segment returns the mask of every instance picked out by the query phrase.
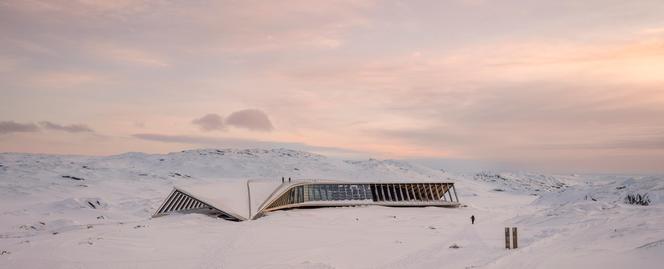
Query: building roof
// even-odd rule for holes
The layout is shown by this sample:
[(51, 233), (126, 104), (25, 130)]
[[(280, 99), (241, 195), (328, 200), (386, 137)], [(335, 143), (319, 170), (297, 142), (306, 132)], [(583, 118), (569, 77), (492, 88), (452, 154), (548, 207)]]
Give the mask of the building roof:
[(257, 218), (266, 212), (281, 209), (299, 207), (344, 206), (355, 205), (417, 206), (459, 206), (453, 182), (429, 181), (430, 182), (398, 181), (349, 182), (348, 181), (307, 179), (281, 183), (281, 180), (234, 180), (205, 184), (176, 186), (154, 215), (158, 216), (176, 212), (185, 212), (204, 209), (222, 212), (227, 218), (240, 221)]

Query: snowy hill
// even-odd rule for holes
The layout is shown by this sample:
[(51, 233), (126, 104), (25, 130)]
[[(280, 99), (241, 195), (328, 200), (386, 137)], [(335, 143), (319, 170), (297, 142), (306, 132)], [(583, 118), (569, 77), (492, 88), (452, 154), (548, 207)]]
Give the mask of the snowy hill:
[[(664, 262), (664, 181), (661, 177), (554, 175), (480, 172), (469, 176), (451, 174), (421, 166), (393, 160), (340, 160), (306, 152), (283, 149), (200, 149), (164, 154), (129, 153), (108, 157), (66, 156), (8, 153), (0, 154), (0, 268), (297, 268), (431, 268), (444, 264), (451, 268), (624, 268), (628, 266), (652, 266)], [(456, 182), (461, 202), (468, 206), (456, 209), (362, 207), (280, 211), (254, 221), (236, 223), (194, 215), (170, 216), (154, 219), (149, 218), (173, 186), (242, 179), (279, 180), (283, 177), (355, 180), (451, 180)], [(521, 248), (510, 251), (503, 249), (502, 229), (506, 226), (519, 226), (521, 235)], [(627, 194), (647, 194), (652, 203), (647, 206), (625, 204)], [(467, 218), (471, 215), (478, 216), (478, 224), (470, 225)], [(461, 248), (448, 248), (455, 243)]]
[(198, 150), (190, 150), (162, 155), (158, 154), (129, 153), (107, 157), (92, 157), (16, 154), (0, 154), (0, 168), (4, 175), (15, 173), (15, 175), (22, 177), (31, 177), (27, 174), (41, 173), (36, 178), (70, 175), (92, 180), (101, 179), (129, 179), (154, 178), (166, 180), (180, 178), (214, 179), (227, 178), (275, 178), (279, 176), (288, 176), (302, 178), (310, 178), (315, 177), (355, 179), (362, 178), (401, 179), (405, 177), (421, 179), (439, 177), (443, 173), (426, 168), (392, 160), (381, 161), (372, 159), (365, 161), (344, 161), (306, 152), (284, 149), (274, 149), (270, 150), (254, 149), (239, 150), (233, 149), (202, 149)]
[[(248, 179), (259, 179), (280, 181), (281, 177), (356, 180), (445, 180), (450, 175), (427, 168), (391, 160), (344, 161), (306, 152), (284, 149), (265, 150), (261, 149), (200, 149), (164, 154), (129, 153), (106, 157), (63, 156), (7, 153), (0, 155), (0, 195), (4, 201), (0, 207), (5, 212), (21, 211), (21, 217), (14, 220), (10, 217), (1, 223), (3, 230), (12, 230), (12, 226), (55, 221), (69, 225), (96, 223), (102, 223), (108, 219), (125, 220), (144, 219), (150, 216), (161, 201), (174, 185), (198, 184), (223, 180)], [(22, 223), (27, 219), (32, 219), (27, 223)]]
[(504, 191), (525, 192), (533, 194), (536, 194), (544, 192), (559, 191), (564, 190), (569, 184), (569, 180), (565, 181), (560, 176), (556, 177), (548, 175), (542, 175), (526, 173), (501, 173), (481, 172), (475, 174), (473, 177), (474, 180), (486, 182), (491, 184), (497, 186), (493, 191)]

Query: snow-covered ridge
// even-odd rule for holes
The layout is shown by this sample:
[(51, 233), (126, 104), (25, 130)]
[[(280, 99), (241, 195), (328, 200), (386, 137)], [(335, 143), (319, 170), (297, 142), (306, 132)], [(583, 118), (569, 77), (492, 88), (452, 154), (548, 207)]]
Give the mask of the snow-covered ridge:
[(585, 176), (583, 181), (558, 193), (550, 193), (544, 194), (534, 202), (535, 204), (542, 205), (561, 205), (574, 204), (580, 202), (596, 202), (605, 203), (613, 205), (620, 204), (626, 204), (626, 197), (629, 195), (643, 195), (647, 197), (652, 205), (657, 204), (664, 204), (664, 181), (661, 177), (651, 176), (633, 176), (629, 177), (621, 176)]
[(532, 194), (536, 194), (544, 192), (561, 191), (568, 187), (570, 183), (561, 176), (556, 176), (526, 173), (498, 173), (483, 171), (472, 176), (474, 180), (488, 183), (497, 187), (493, 190), (499, 191), (503, 191), (526, 192)]
[[(79, 177), (91, 180), (102, 178), (138, 179), (145, 177), (166, 179), (180, 177), (207, 179), (232, 178), (277, 178), (281, 176), (292, 177), (328, 177), (350, 179), (366, 178), (377, 179), (389, 178), (394, 179), (412, 178), (417, 180), (444, 177), (444, 173), (423, 167), (392, 160), (343, 161), (312, 153), (287, 149), (199, 149), (163, 154), (128, 153), (104, 157), (69, 156), (9, 153), (0, 154), (0, 171), (7, 173), (16, 173), (22, 176), (37, 172), (47, 173), (49, 177), (56, 177), (65, 175)], [(394, 174), (394, 170), (400, 173)]]

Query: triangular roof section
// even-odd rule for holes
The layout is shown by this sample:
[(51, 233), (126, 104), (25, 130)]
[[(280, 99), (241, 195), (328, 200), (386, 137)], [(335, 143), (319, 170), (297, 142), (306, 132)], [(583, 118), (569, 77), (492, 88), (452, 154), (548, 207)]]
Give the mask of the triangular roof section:
[(230, 181), (226, 181), (204, 184), (180, 186), (174, 188), (204, 202), (209, 205), (219, 210), (234, 216), (239, 219), (243, 220), (250, 219), (255, 215), (258, 209), (282, 183), (280, 181), (270, 180), (234, 180)]

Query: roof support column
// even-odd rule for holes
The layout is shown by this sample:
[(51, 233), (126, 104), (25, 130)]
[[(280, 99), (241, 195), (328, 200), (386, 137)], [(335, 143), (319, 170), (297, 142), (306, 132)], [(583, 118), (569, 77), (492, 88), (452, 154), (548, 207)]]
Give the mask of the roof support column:
[(418, 200), (417, 197), (415, 190), (415, 184), (409, 184), (409, 191), (411, 195), (412, 200), (416, 201)]
[(422, 201), (427, 201), (426, 195), (424, 191), (424, 187), (423, 184), (418, 184), (418, 191), (420, 195)]
[(392, 188), (394, 193), (394, 201), (402, 201), (399, 199), (401, 199), (399, 195), (398, 188), (397, 184), (392, 184)]
[(395, 201), (402, 201), (403, 199), (400, 192), (399, 191), (399, 184), (393, 184), (392, 186), (394, 190), (395, 198), (396, 198)]
[(427, 187), (430, 194), (431, 199), (430, 200), (434, 201), (438, 199), (435, 199), (435, 196), (433, 190), (432, 184), (427, 184)]
[(392, 193), (390, 192), (390, 188), (389, 184), (386, 184), (386, 189), (388, 197), (388, 201), (393, 201), (392, 197)]
[(454, 201), (452, 194), (452, 191), (448, 183), (448, 192), (450, 199), (451, 202), (455, 202)]
[(406, 193), (406, 197), (407, 201), (411, 201), (411, 197), (409, 193), (409, 184), (404, 184), (404, 192)]

